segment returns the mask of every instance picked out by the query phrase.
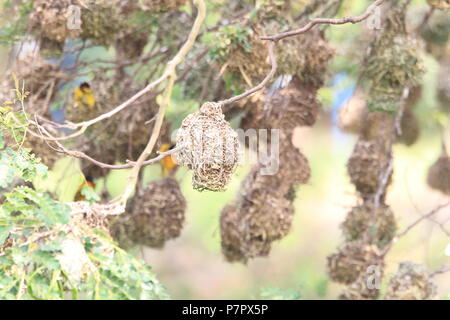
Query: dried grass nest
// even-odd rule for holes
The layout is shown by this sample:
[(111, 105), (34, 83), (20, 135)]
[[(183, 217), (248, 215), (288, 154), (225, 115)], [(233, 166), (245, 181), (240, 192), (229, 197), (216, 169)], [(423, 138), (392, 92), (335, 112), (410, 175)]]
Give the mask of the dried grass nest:
[(372, 266), (383, 268), (383, 261), (379, 250), (377, 246), (368, 244), (362, 241), (354, 241), (345, 243), (339, 248), (338, 252), (328, 256), (328, 274), (333, 281), (349, 285), (357, 281), (359, 277), (367, 272), (369, 267)]
[(430, 300), (436, 295), (436, 285), (432, 282), (428, 273), (423, 265), (411, 262), (401, 262), (397, 272), (391, 279), (389, 283), (385, 297), (386, 300)]
[[(352, 183), (361, 194), (363, 198), (375, 194), (379, 188), (381, 180), (386, 170), (389, 163), (389, 149), (386, 148), (385, 143), (382, 139), (372, 140), (365, 140), (360, 138), (356, 144), (352, 154), (347, 163), (347, 169)], [(392, 175), (388, 179), (388, 184), (390, 183)]]
[(113, 236), (119, 243), (122, 247), (128, 247), (136, 245), (143, 245), (156, 248), (160, 248), (164, 246), (165, 242), (179, 236), (182, 230), (185, 221), (186, 201), (180, 189), (178, 181), (172, 178), (166, 178), (151, 183), (143, 189), (132, 199), (131, 203), (126, 212), (118, 217), (111, 220), (110, 229)]
[(178, 164), (186, 166), (193, 171), (192, 182), (193, 189), (203, 190), (220, 191), (225, 189), (233, 174), (237, 166), (240, 157), (238, 136), (225, 119), (220, 104), (212, 102), (205, 102), (198, 111), (187, 116), (183, 121), (181, 127), (177, 133), (176, 144), (179, 150), (175, 155)]
[[(248, 28), (247, 38), (244, 43), (236, 42), (228, 38), (221, 39), (219, 43), (223, 43), (225, 54), (219, 59), (218, 68), (224, 75), (232, 76), (233, 80), (241, 87), (250, 87), (254, 86), (258, 83), (270, 72), (271, 68), (270, 61), (268, 55), (267, 42), (263, 41), (259, 37), (263, 35), (269, 35), (278, 33), (289, 23), (276, 20), (271, 20), (267, 22), (260, 22), (250, 28), (250, 27), (244, 24), (243, 28)], [(322, 31), (315, 29), (299, 37), (291, 37), (281, 40), (282, 50), (276, 50), (277, 62), (277, 74), (281, 75), (286, 74), (295, 75), (305, 84), (316, 89), (320, 88), (323, 84), (326, 78), (328, 61), (333, 57), (335, 51), (325, 39)], [(220, 34), (217, 37), (225, 37)]]
[(293, 202), (295, 195), (295, 189), (297, 185), (307, 182), (311, 173), (306, 159), (292, 144), (290, 135), (284, 137), (280, 151), (280, 166), (277, 173), (273, 175), (262, 175), (262, 164), (256, 164), (242, 183), (240, 190), (235, 200), (222, 210), (220, 222), (222, 251), (227, 261), (232, 262), (238, 261), (246, 263), (249, 259), (260, 256), (268, 256), (273, 242), (280, 239), (287, 235), (290, 229), (294, 213)]
[(349, 212), (341, 226), (344, 235), (347, 241), (363, 240), (367, 237), (366, 241), (377, 246), (381, 249), (387, 245), (392, 240), (395, 235), (396, 229), (396, 223), (394, 215), (389, 206), (382, 204), (375, 210), (373, 202), (365, 202), (364, 204), (355, 207)]

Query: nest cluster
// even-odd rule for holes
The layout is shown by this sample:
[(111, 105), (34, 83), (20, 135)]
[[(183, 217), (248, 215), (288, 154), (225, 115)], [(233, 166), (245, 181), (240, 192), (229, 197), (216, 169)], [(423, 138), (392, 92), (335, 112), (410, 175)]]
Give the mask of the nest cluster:
[(205, 102), (198, 111), (187, 116), (183, 121), (181, 127), (177, 132), (176, 143), (179, 150), (176, 154), (177, 163), (188, 167), (193, 173), (192, 180), (192, 184), (195, 189), (202, 190), (221, 191), (225, 189), (233, 174), (237, 166), (239, 158), (239, 143), (237, 134), (225, 119), (220, 104), (212, 102)]
[(367, 106), (370, 111), (377, 110), (393, 113), (397, 112), (404, 87), (412, 87), (418, 84), (423, 73), (423, 69), (419, 50), (423, 44), (417, 39), (407, 34), (405, 22), (405, 17), (406, 11), (403, 3), (394, 3), (389, 10), (383, 24), (383, 32), (379, 33), (375, 39), (371, 42), (369, 50), (364, 63), (364, 76), (367, 81), (367, 87), (368, 101)]
[(307, 182), (310, 176), (310, 169), (307, 160), (293, 144), (291, 134), (285, 134), (280, 137), (280, 156), (278, 173), (271, 175), (262, 175), (262, 165), (258, 164), (254, 166), (242, 184), (236, 199), (222, 210), (220, 222), (222, 251), (226, 259), (231, 262), (239, 261), (245, 263), (248, 259), (260, 256), (268, 256), (273, 242), (282, 238), (287, 235), (290, 229), (294, 212), (293, 202), (295, 198), (296, 187)]
[[(291, 24), (283, 8), (290, 7), (288, 1), (262, 6), (256, 16), (256, 21), (246, 21), (236, 24), (236, 33), (219, 32), (218, 36), (220, 49), (219, 68), (225, 75), (229, 75), (241, 86), (253, 86), (264, 78), (269, 72), (271, 68), (267, 52), (267, 42), (258, 39), (263, 35), (272, 35), (286, 30)], [(277, 59), (277, 73), (281, 75), (286, 74), (297, 76), (302, 82), (318, 88), (322, 86), (327, 74), (327, 64), (334, 54), (334, 50), (324, 38), (324, 33), (318, 29), (313, 29), (299, 37), (290, 37), (280, 41), (280, 49), (276, 51)]]
[(385, 299), (392, 300), (428, 300), (433, 298), (436, 293), (436, 285), (432, 282), (428, 273), (423, 265), (410, 262), (401, 262), (397, 273), (392, 277), (389, 283), (385, 297)]
[(445, 194), (450, 195), (450, 158), (445, 147), (443, 147), (441, 154), (439, 157), (429, 169), (428, 173), (427, 180), (428, 185), (432, 188), (440, 191)]
[(143, 189), (131, 200), (130, 205), (126, 212), (118, 217), (114, 218), (110, 221), (110, 229), (113, 236), (119, 243), (123, 247), (129, 247), (137, 245), (143, 245), (156, 248), (160, 248), (164, 246), (165, 242), (171, 239), (176, 238), (180, 235), (185, 219), (186, 201), (180, 189), (178, 181), (172, 178), (166, 178), (151, 183)]

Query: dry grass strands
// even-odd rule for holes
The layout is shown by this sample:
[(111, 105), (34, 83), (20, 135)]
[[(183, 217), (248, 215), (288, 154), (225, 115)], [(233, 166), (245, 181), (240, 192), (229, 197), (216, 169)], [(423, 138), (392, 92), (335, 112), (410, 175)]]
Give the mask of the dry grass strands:
[(375, 245), (371, 245), (360, 241), (347, 242), (339, 249), (337, 253), (328, 256), (328, 273), (331, 279), (334, 281), (348, 285), (354, 283), (362, 274), (366, 273), (369, 266), (377, 266), (381, 268), (383, 267), (383, 262), (379, 250)]
[(126, 21), (121, 11), (120, 0), (97, 0), (87, 3), (87, 8), (82, 8), (81, 13), (82, 27), (82, 31), (80, 35), (81, 39), (89, 39), (98, 45), (108, 46), (114, 42), (116, 35), (121, 33), (126, 27)]
[(220, 223), (222, 251), (226, 259), (231, 262), (239, 261), (245, 263), (249, 259), (260, 256), (267, 256), (270, 252), (271, 246), (273, 242), (282, 238), (287, 235), (290, 229), (294, 213), (293, 202), (295, 195), (295, 187), (300, 184), (306, 183), (310, 175), (310, 169), (306, 158), (292, 145), (292, 135), (282, 134), (280, 142), (280, 165), (276, 174), (266, 175), (261, 174), (262, 164), (255, 165), (242, 183), (240, 190), (235, 201), (222, 210)]
[(258, 101), (255, 103), (250, 103), (250, 107), (247, 113), (241, 122), (241, 128), (245, 129), (277, 129), (282, 128), (286, 130), (290, 130), (298, 126), (312, 126), (316, 121), (322, 105), (316, 100), (317, 90), (304, 84), (295, 76), (291, 81), (288, 86), (271, 94), (266, 91), (265, 101)]
[(221, 191), (225, 189), (233, 174), (238, 163), (239, 153), (239, 143), (237, 133), (232, 129), (230, 125), (224, 118), (220, 104), (212, 102), (206, 102), (201, 106), (200, 110), (187, 116), (183, 121), (181, 127), (178, 131), (176, 141), (180, 151), (176, 153), (176, 157), (178, 164), (186, 166), (193, 171), (192, 184), (195, 189), (202, 190)]
[(354, 207), (348, 214), (341, 226), (344, 235), (347, 241), (362, 240), (367, 237), (366, 241), (377, 246), (381, 249), (391, 241), (395, 235), (396, 229), (396, 223), (394, 215), (390, 208), (386, 205), (382, 204), (375, 210), (374, 205), (370, 202), (365, 202), (363, 205)]
[(424, 266), (420, 264), (409, 262), (400, 263), (398, 271), (390, 281), (387, 290), (385, 297), (386, 300), (430, 300), (436, 295), (436, 285), (431, 280)]
[(157, 248), (163, 247), (166, 241), (177, 237), (180, 235), (185, 219), (186, 201), (180, 189), (179, 183), (174, 178), (165, 178), (165, 179), (153, 182), (143, 189), (135, 196), (129, 209), (126, 213), (116, 218), (111, 220), (110, 230), (121, 246), (142, 245)]
[(432, 188), (440, 191), (445, 194), (450, 195), (450, 159), (445, 148), (443, 149), (440, 156), (433, 165), (429, 168), (427, 177), (427, 181), (428, 185)]

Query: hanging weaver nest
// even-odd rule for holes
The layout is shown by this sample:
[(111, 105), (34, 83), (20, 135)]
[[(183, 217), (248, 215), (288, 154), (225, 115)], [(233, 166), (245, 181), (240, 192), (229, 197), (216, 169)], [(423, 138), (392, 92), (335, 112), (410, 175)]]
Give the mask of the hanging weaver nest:
[(284, 135), (281, 140), (280, 153), (280, 165), (276, 174), (270, 175), (262, 175), (262, 164), (255, 165), (242, 183), (239, 194), (234, 202), (223, 209), (221, 215), (221, 239), (222, 251), (226, 259), (231, 262), (238, 261), (246, 263), (248, 259), (260, 256), (267, 256), (270, 251), (272, 242), (280, 239), (287, 235), (290, 229), (294, 212), (293, 203), (295, 196), (295, 186), (306, 183), (310, 175), (310, 170), (306, 159), (292, 144), (290, 135)]
[(434, 189), (438, 190), (450, 196), (450, 158), (448, 155), (445, 147), (443, 147), (440, 157), (436, 161), (428, 170), (427, 182), (430, 187)]
[(82, 8), (81, 13), (82, 27), (82, 31), (80, 35), (81, 39), (89, 39), (98, 45), (108, 46), (114, 42), (116, 35), (121, 33), (124, 30), (126, 30), (126, 20), (121, 10), (120, 0), (94, 0), (96, 1), (91, 1), (86, 4), (86, 8)]
[[(263, 23), (250, 27), (244, 24), (239, 24), (223, 27), (219, 32), (217, 46), (211, 50), (213, 58), (218, 61), (220, 72), (237, 82), (239, 87), (251, 87), (262, 80), (270, 71), (271, 67), (267, 52), (267, 44), (258, 38), (263, 35), (279, 33), (287, 23), (271, 20), (270, 23)], [(334, 51), (324, 39), (323, 33), (316, 28), (300, 37), (292, 37), (281, 40), (283, 50), (277, 50), (277, 74), (297, 76), (306, 86), (318, 89), (323, 85), (327, 71), (327, 64), (334, 54)]]
[(290, 229), (294, 211), (291, 201), (279, 193), (275, 186), (256, 185), (256, 180), (250, 190), (245, 189), (249, 184), (248, 180), (242, 184), (241, 192), (246, 192), (239, 196), (238, 201), (234, 204), (228, 205), (222, 210), (221, 217), (221, 237), (222, 251), (225, 257), (229, 262), (240, 261), (245, 263), (249, 258), (253, 258), (259, 256), (267, 256), (270, 251), (272, 242), (280, 239), (287, 235)]
[[(380, 186), (381, 178), (385, 172), (389, 162), (389, 151), (384, 144), (384, 140), (365, 140), (360, 138), (357, 143), (349, 160), (348, 159), (347, 168), (351, 181), (355, 186), (357, 191), (361, 193), (363, 197), (375, 194)], [(389, 181), (391, 181), (391, 177), (389, 177)]]
[(424, 266), (420, 264), (409, 262), (401, 262), (397, 272), (391, 279), (389, 283), (385, 297), (386, 300), (430, 300), (436, 295), (436, 285), (431, 280)]
[(368, 106), (369, 110), (380, 110), (394, 113), (398, 109), (398, 105), (404, 88), (417, 85), (423, 72), (421, 61), (416, 49), (421, 46), (416, 39), (404, 36), (396, 36), (389, 45), (380, 50), (375, 51), (368, 57), (365, 70), (365, 75), (369, 82), (368, 97), (369, 95)]
[(290, 130), (298, 126), (311, 126), (315, 123), (322, 105), (316, 100), (317, 90), (304, 84), (295, 76), (290, 82), (288, 86), (273, 93), (266, 92), (265, 101), (259, 101), (255, 103), (249, 103), (249, 110), (242, 120), (240, 127), (245, 130), (248, 129), (277, 129), (282, 128), (286, 130)]
[(212, 102), (205, 102), (198, 111), (187, 116), (183, 121), (181, 127), (177, 132), (176, 143), (180, 149), (176, 154), (177, 164), (186, 166), (193, 171), (192, 184), (194, 189), (203, 190), (219, 191), (224, 190), (236, 168), (239, 157), (239, 143), (237, 133), (232, 129), (230, 125), (224, 118), (220, 104)]
[[(158, 110), (158, 106), (153, 98), (152, 100), (129, 106), (129, 107), (110, 118), (93, 125), (86, 130), (85, 135), (86, 139), (80, 140), (81, 150), (97, 160), (108, 163), (121, 162), (132, 159), (136, 159), (144, 149), (150, 136), (153, 127), (154, 121), (148, 125), (144, 123), (154, 118)], [(92, 107), (77, 104), (73, 99), (66, 109), (66, 119), (72, 122), (80, 122), (92, 119), (111, 110), (129, 98), (126, 93), (127, 88), (121, 86), (123, 82), (117, 84), (114, 79), (98, 76), (91, 81), (91, 90), (95, 96), (96, 104)], [(160, 139), (167, 141), (170, 133), (169, 123), (165, 120), (161, 132)]]
[[(374, 300), (378, 298), (380, 294), (380, 289), (377, 288), (375, 281), (378, 280), (373, 278), (373, 274), (364, 273), (354, 282), (344, 288), (343, 292), (339, 295), (339, 299), (344, 300)], [(383, 270), (380, 271), (382, 272), (376, 275), (376, 276), (381, 278)]]
[(334, 55), (335, 51), (325, 39), (324, 34), (320, 29), (316, 28), (303, 35), (289, 38), (281, 40), (281, 47), (284, 49), (278, 51), (279, 74), (289, 74), (297, 76), (299, 81), (307, 86), (318, 89), (323, 86), (327, 72), (327, 66), (329, 61)]
[(60, 51), (62, 54), (62, 48), (66, 38), (74, 38), (79, 36), (81, 31), (80, 29), (68, 29), (68, 22), (72, 14), (68, 8), (72, 5), (77, 5), (79, 1), (73, 0), (36, 0), (33, 5), (33, 11), (29, 14), (30, 27), (33, 33), (40, 37), (41, 46), (41, 50), (49, 52)]
[(347, 242), (339, 249), (337, 253), (328, 256), (328, 271), (330, 278), (334, 281), (348, 285), (354, 283), (362, 275), (367, 272), (370, 266), (376, 266), (382, 268), (383, 264), (382, 258), (378, 249), (376, 246), (367, 244), (360, 241)]
[(450, 33), (450, 14), (447, 12), (440, 11), (442, 12), (435, 12), (431, 18), (428, 22), (424, 27), (421, 33), (422, 38), (426, 41), (426, 50), (436, 58), (439, 60), (446, 55), (446, 47), (449, 39)]
[(434, 8), (443, 10), (450, 9), (450, 1), (448, 0), (427, 0), (428, 4)]
[(411, 87), (418, 84), (423, 73), (422, 65), (419, 52), (422, 43), (407, 34), (405, 19), (406, 9), (405, 7), (407, 3), (391, 2), (391, 6), (386, 12), (382, 27), (382, 32), (377, 33), (376, 37), (371, 43), (364, 62), (362, 73), (367, 81), (367, 87), (368, 99), (367, 108), (372, 111), (377, 110), (395, 113), (398, 109), (404, 87)]
[(384, 204), (380, 204), (376, 211), (372, 202), (365, 202), (363, 205), (354, 207), (348, 214), (341, 226), (346, 239), (346, 241), (362, 240), (366, 238), (369, 243), (377, 245), (381, 249), (391, 241), (395, 235), (396, 229), (396, 223), (394, 215), (390, 208)]
[(142, 245), (158, 248), (163, 247), (166, 241), (171, 239), (176, 238), (180, 235), (185, 219), (186, 201), (180, 189), (179, 182), (172, 178), (167, 178), (150, 183), (147, 187), (139, 191), (133, 200), (132, 207), (124, 214), (111, 221), (110, 229), (112, 234), (119, 242), (119, 244), (127, 246), (127, 244)]
[(165, 12), (177, 8), (186, 4), (188, 0), (138, 0), (138, 5), (140, 9), (140, 10), (153, 12), (156, 13)]

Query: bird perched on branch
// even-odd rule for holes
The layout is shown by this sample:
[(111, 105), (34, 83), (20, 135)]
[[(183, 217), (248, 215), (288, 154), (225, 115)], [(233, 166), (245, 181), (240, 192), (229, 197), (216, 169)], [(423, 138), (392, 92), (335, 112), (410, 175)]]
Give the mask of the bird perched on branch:
[[(166, 177), (174, 174), (176, 170), (177, 166), (171, 155), (169, 155), (165, 157), (160, 161), (162, 172), (163, 177)], [(166, 152), (174, 148), (176, 144), (174, 144), (165, 143), (160, 146), (159, 152)]]
[(74, 93), (73, 94), (75, 102), (75, 107), (83, 109), (87, 108), (91, 109), (95, 106), (96, 100), (95, 96), (88, 83), (87, 82), (83, 82), (78, 87), (74, 89)]
[(93, 177), (89, 176), (86, 176), (85, 180), (79, 187), (75, 196), (75, 201), (86, 201), (86, 199), (84, 195), (82, 193), (83, 188), (87, 187), (92, 189), (93, 191), (95, 188), (95, 184), (93, 180)]

